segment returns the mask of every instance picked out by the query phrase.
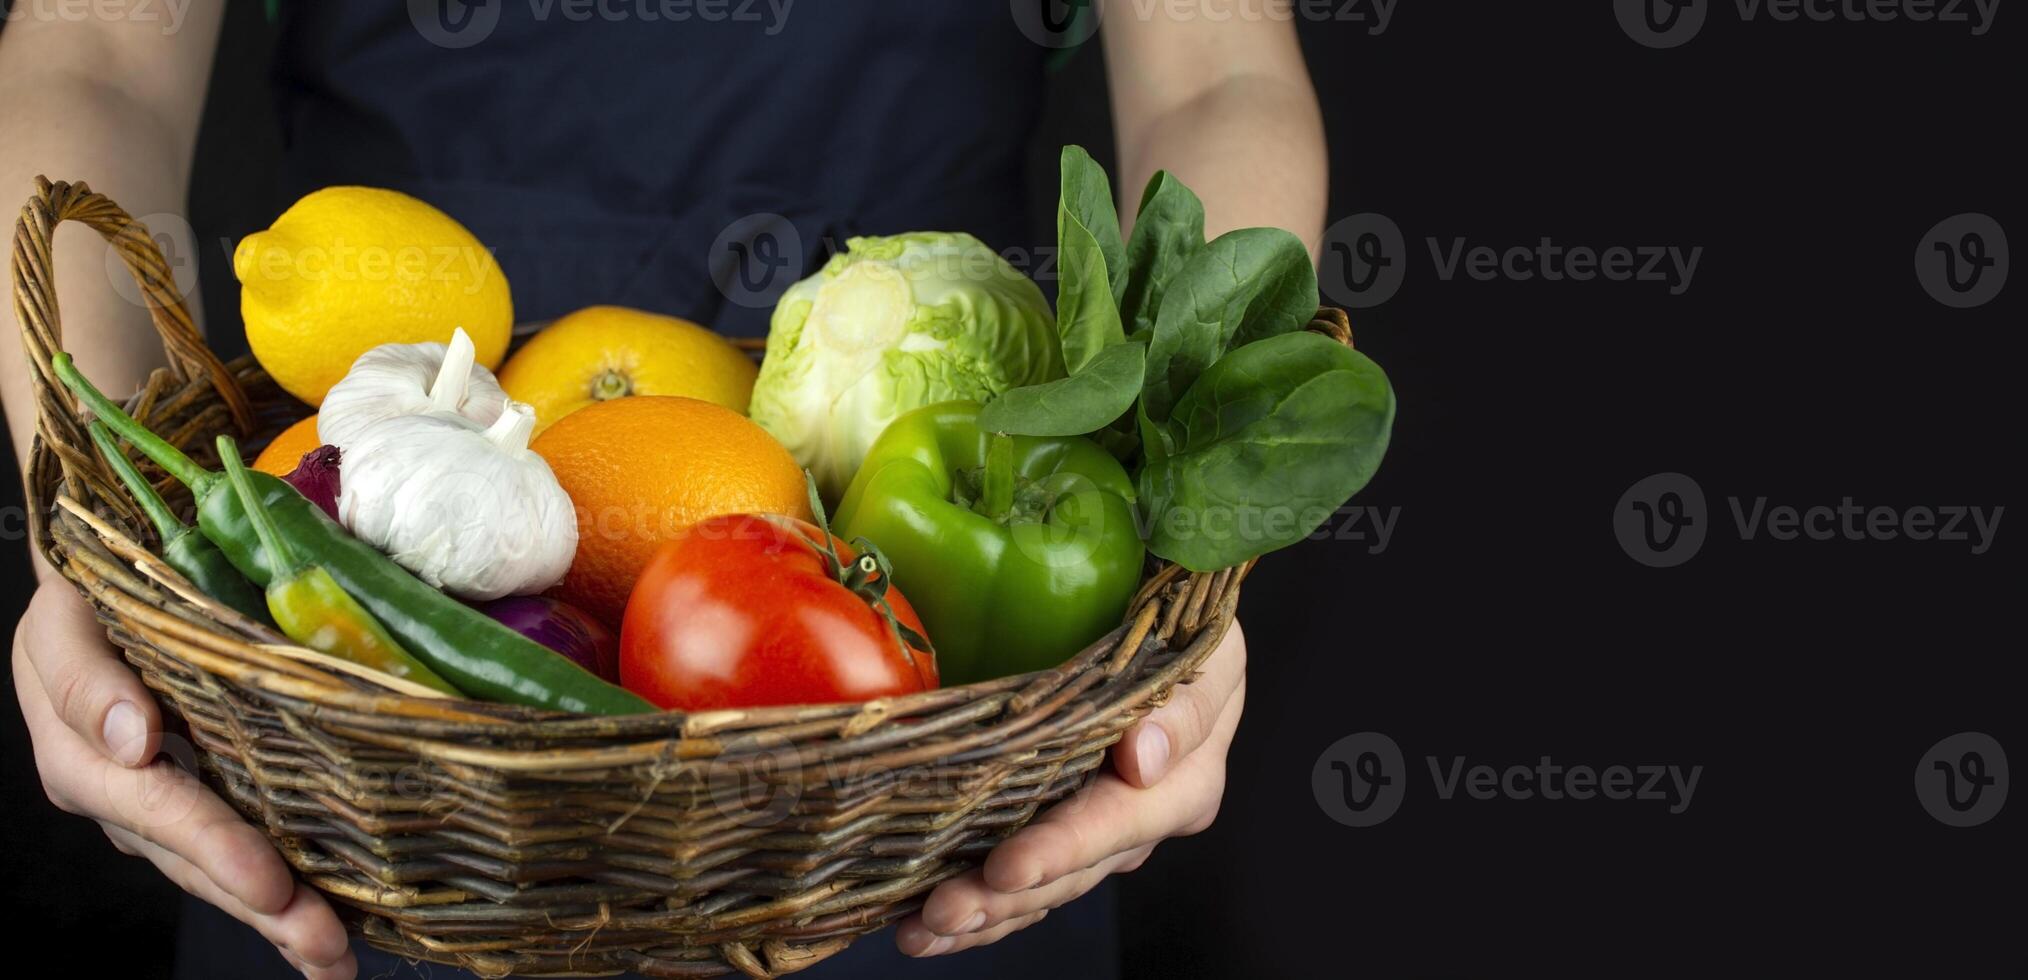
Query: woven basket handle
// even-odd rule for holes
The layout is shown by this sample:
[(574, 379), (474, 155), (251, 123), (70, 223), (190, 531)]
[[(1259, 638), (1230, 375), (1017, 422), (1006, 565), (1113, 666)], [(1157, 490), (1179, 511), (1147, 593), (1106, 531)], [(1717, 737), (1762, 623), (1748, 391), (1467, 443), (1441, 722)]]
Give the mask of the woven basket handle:
[(91, 191), (86, 183), (52, 182), (38, 175), (34, 194), (24, 205), (16, 227), (12, 263), (15, 307), (30, 368), (36, 380), (39, 427), (46, 435), (53, 417), (77, 418), (70, 395), (49, 372), (50, 356), (63, 348), (53, 265), (54, 229), (65, 220), (81, 221), (98, 232), (117, 250), (143, 293), (153, 325), (161, 337), (171, 373), (181, 382), (204, 377), (219, 394), (242, 436), (253, 432), (254, 414), (246, 393), (226, 367), (205, 344), (169, 268), (147, 227), (105, 196)]

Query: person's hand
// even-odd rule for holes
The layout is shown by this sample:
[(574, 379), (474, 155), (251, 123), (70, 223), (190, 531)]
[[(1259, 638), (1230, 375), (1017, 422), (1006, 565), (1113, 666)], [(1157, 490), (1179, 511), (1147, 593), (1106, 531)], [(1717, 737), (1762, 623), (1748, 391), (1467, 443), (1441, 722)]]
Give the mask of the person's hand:
[(1128, 730), (1112, 752), (1113, 768), (1077, 795), (1046, 812), (990, 852), (982, 867), (948, 880), (933, 890), (923, 909), (900, 924), (895, 941), (902, 952), (912, 956), (934, 956), (988, 944), (1040, 921), (1049, 911), (1084, 894), (1111, 874), (1137, 870), (1160, 840), (1203, 832), (1215, 820), (1224, 789), (1226, 755), (1244, 704), (1246, 650), (1239, 624), (1234, 623), (1193, 684), (1178, 685), (1170, 702)]
[(171, 760), (156, 758), (162, 740), (160, 710), (142, 682), (110, 648), (88, 605), (62, 580), (50, 580), (38, 588), (16, 630), (13, 657), (14, 680), (45, 792), (59, 809), (96, 820), (119, 851), (146, 858), (183, 889), (258, 930), (295, 967), (314, 980), (353, 980), (357, 966), (342, 926), (325, 900), (293, 877), (287, 865), (261, 833)]

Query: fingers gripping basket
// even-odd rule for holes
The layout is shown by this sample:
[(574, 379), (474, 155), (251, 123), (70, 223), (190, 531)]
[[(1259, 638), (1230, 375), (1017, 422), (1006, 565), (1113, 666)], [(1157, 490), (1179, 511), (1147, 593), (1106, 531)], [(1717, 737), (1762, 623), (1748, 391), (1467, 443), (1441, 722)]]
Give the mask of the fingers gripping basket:
[[(86, 185), (39, 181), (17, 224), (12, 260), (15, 301), (38, 397), (38, 427), (27, 474), (31, 533), (42, 554), (91, 601), (113, 641), (187, 731), (205, 780), (259, 825), (303, 878), (332, 898), (371, 944), (399, 954), (496, 975), (776, 976), (809, 966), (917, 908), (932, 886), (972, 866), (994, 844), (1093, 778), (1124, 729), (1189, 680), (1232, 622), (1245, 567), (1203, 574), (1154, 563), (1122, 626), (1051, 671), (868, 703), (610, 718), (411, 696), (301, 650), (202, 595), (152, 553), (153, 530), (94, 451), (72, 397), (47, 372), (61, 338), (51, 264), (53, 231), (64, 220), (82, 221), (110, 240), (141, 287), (169, 360), (126, 405), (140, 421), (207, 464), (216, 433), (269, 436), (298, 411), (249, 358), (223, 365), (204, 345), (147, 229)], [(1311, 328), (1350, 342), (1343, 313), (1327, 310)], [(157, 484), (187, 516), (190, 497), (171, 480)]]

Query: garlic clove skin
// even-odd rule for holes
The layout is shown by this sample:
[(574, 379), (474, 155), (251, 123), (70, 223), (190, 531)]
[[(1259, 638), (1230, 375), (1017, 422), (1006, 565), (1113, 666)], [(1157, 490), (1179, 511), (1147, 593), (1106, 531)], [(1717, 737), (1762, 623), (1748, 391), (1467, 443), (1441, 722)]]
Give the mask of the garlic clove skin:
[[(318, 429), (319, 439), (350, 454), (363, 431), (384, 420), (430, 412), (442, 401), (458, 414), (484, 427), (498, 420), (508, 398), (491, 371), (474, 361), (475, 348), (469, 336), (458, 327), (451, 343), (386, 344), (363, 353), (319, 406)], [(465, 365), (462, 387), (455, 384), (456, 374), (445, 376), (446, 362)]]
[(534, 410), (524, 403), (506, 401), (492, 425), (483, 427), (468, 417), (441, 412), (388, 418), (364, 430), (346, 451), (346, 470), (338, 503), (341, 523), (426, 582), (462, 599), (483, 600), (542, 591), (561, 579), (575, 556), (578, 532), (574, 506), (543, 459), (526, 447), (534, 425)]

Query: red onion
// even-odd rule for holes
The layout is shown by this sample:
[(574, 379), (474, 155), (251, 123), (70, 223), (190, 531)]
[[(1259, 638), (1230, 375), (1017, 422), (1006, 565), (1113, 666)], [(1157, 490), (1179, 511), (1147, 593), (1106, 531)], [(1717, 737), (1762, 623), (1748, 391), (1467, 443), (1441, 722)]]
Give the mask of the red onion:
[(540, 644), (562, 654), (603, 679), (618, 683), (618, 640), (614, 632), (580, 609), (544, 596), (511, 596), (480, 604), (478, 608), (492, 618)]
[(324, 445), (304, 454), (295, 468), (283, 478), (308, 499), (316, 504), (334, 520), (338, 519), (337, 499), (340, 493), (340, 468), (342, 453), (338, 446)]

